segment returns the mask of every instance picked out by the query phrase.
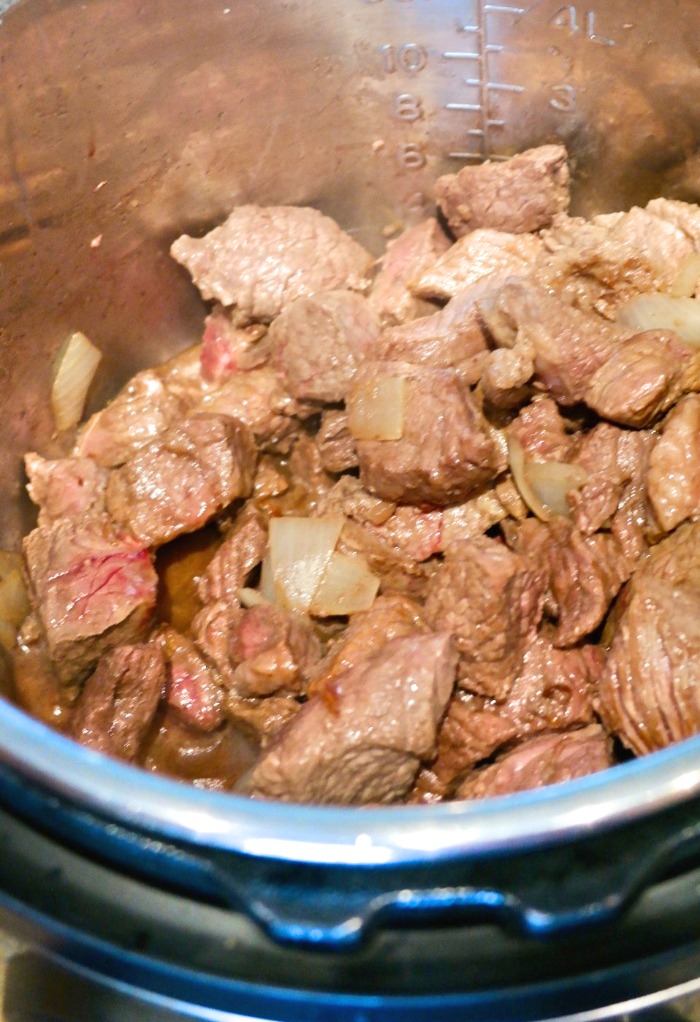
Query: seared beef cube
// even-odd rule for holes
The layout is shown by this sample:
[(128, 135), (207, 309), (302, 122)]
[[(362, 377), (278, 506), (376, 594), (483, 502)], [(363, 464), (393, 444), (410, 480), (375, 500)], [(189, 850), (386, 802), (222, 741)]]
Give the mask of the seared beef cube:
[(321, 644), (310, 625), (279, 608), (267, 603), (243, 609), (227, 600), (218, 600), (207, 605), (194, 619), (192, 629), (196, 644), (205, 656), (216, 668), (228, 692), (245, 699), (270, 696), (279, 693), (298, 695), (303, 693), (315, 666), (321, 655)]
[(300, 410), (299, 406), (283, 387), (278, 373), (271, 366), (263, 366), (248, 372), (235, 374), (215, 388), (200, 395), (198, 401), (190, 407), (193, 413), (202, 412), (214, 415), (223, 415), (236, 419), (250, 429), (257, 445), (262, 450), (287, 452), (300, 427), (294, 417)]
[(616, 344), (621, 344), (632, 336), (630, 331), (588, 313), (572, 308), (555, 296), (525, 280), (511, 280), (480, 305), (481, 313), (498, 346), (520, 349), (533, 360), (536, 373), (551, 398), (563, 405), (572, 405), (584, 400), (590, 380), (597, 369), (605, 363)]
[(637, 335), (594, 314), (572, 308), (550, 293), (525, 281), (511, 281), (490, 298), (480, 303), (481, 313), (499, 346), (516, 348), (533, 361), (535, 373), (552, 398), (562, 405), (572, 405), (583, 402), (603, 416), (625, 425), (642, 426), (649, 422), (677, 397), (692, 363), (692, 353), (675, 335), (652, 331)]
[(39, 506), (39, 526), (60, 518), (79, 518), (91, 514), (99, 515), (104, 510), (105, 494), (108, 472), (89, 458), (76, 457), (51, 460), (47, 460), (34, 453), (25, 454), (25, 466), (28, 478), (27, 490), (32, 501)]
[(440, 729), (436, 760), (418, 775), (413, 801), (426, 802), (449, 798), (471, 769), (508, 743), (542, 731), (561, 730), (589, 724), (594, 721), (593, 698), (604, 661), (604, 654), (595, 645), (568, 650), (557, 650), (544, 635), (537, 635), (526, 650), (521, 671), (504, 703), (460, 691), (454, 694)]
[(601, 416), (627, 426), (640, 427), (652, 422), (675, 401), (684, 389), (698, 389), (700, 382), (696, 377), (698, 360), (676, 335), (659, 331), (647, 331), (637, 335), (615, 350), (590, 379), (584, 401)]
[(259, 367), (266, 362), (269, 356), (269, 347), (260, 340), (265, 335), (265, 328), (258, 325), (241, 327), (232, 322), (231, 318), (221, 306), (217, 306), (206, 319), (199, 354), (202, 380), (208, 383), (219, 384), (239, 372), (246, 372)]
[(673, 288), (688, 257), (694, 250), (693, 242), (684, 229), (648, 210), (633, 207), (628, 213), (601, 214), (588, 221), (578, 218), (558, 217), (550, 230), (543, 234), (544, 250), (537, 260), (534, 277), (545, 289), (558, 291), (565, 300), (581, 308), (594, 310), (610, 319), (614, 318), (617, 308), (636, 294), (656, 291), (669, 292)]
[(486, 402), (496, 409), (510, 409), (522, 404), (532, 392), (531, 380), (534, 373), (534, 362), (530, 353), (523, 345), (513, 348), (502, 348), (489, 352), (483, 363), (480, 379), (481, 390)]
[(410, 790), (422, 759), (434, 754), (437, 728), (453, 688), (456, 655), (448, 633), (395, 639), (385, 645), (379, 654), (334, 679), (334, 698), (331, 705), (321, 695), (312, 698), (277, 735), (245, 780), (243, 789), (254, 796), (303, 803), (360, 805), (397, 802)]
[(322, 463), (327, 472), (337, 474), (343, 473), (358, 466), (356, 443), (349, 430), (347, 415), (344, 411), (332, 409), (323, 412), (318, 430), (315, 437), (315, 442)]
[(510, 546), (524, 557), (532, 570), (544, 572), (546, 579), (545, 607), (548, 613), (557, 619), (557, 626), (553, 634), (554, 645), (564, 648), (573, 646), (596, 630), (603, 621), (612, 601), (635, 567), (635, 561), (629, 556), (613, 532), (601, 532), (585, 537), (569, 520), (555, 515), (548, 523), (530, 519), (504, 530)]
[(398, 378), (404, 381), (403, 433), (399, 440), (358, 440), (357, 446), (361, 480), (368, 489), (384, 499), (404, 503), (444, 506), (462, 501), (484, 486), (503, 467), (501, 455), (488, 434), (468, 387), (455, 370), (441, 369), (387, 362), (370, 364), (358, 373), (355, 385), (348, 398), (348, 409), (350, 416), (364, 388), (371, 388), (378, 379)]
[(250, 573), (262, 560), (265, 554), (268, 538), (267, 528), (264, 516), (254, 504), (248, 502), (238, 514), (235, 521), (209, 563), (197, 586), (200, 597), (204, 603), (224, 599), (236, 602), (238, 598), (238, 591), (245, 586)]
[(519, 443), (525, 455), (535, 461), (552, 461), (565, 462), (570, 460), (574, 439), (567, 431), (570, 427), (560, 413), (556, 403), (546, 396), (537, 396), (521, 410), (509, 427), (508, 431)]
[(542, 614), (546, 578), (543, 569), (530, 566), (524, 558), (512, 552), (500, 541), (484, 537), (454, 544), (447, 552), (445, 563), (430, 582), (425, 607), (426, 616), (433, 628), (453, 632), (460, 655), (458, 673), (461, 685), (468, 690), (504, 700), (521, 670), (526, 647), (533, 637)]
[(505, 703), (499, 708), (501, 713), (513, 722), (517, 734), (521, 736), (545, 730), (561, 730), (591, 723), (594, 718), (593, 703), (605, 659), (604, 652), (596, 645), (582, 645), (569, 649), (559, 649), (553, 645), (550, 636), (538, 633), (525, 651), (522, 668), (512, 687)]
[(613, 764), (610, 739), (599, 725), (593, 724), (578, 730), (540, 735), (524, 741), (492, 764), (476, 770), (466, 778), (457, 791), (456, 798), (461, 799), (491, 798), (569, 781), (606, 769)]
[(697, 683), (698, 664), (700, 660), (700, 524), (693, 523), (679, 526), (674, 533), (653, 548), (647, 560), (641, 564), (630, 583), (609, 651), (599, 690), (600, 710), (605, 723), (635, 754), (642, 755), (697, 734), (700, 730), (700, 690)]
[(167, 663), (167, 683), (165, 695), (167, 705), (185, 725), (197, 731), (207, 732), (215, 730), (222, 723), (223, 717), (224, 694), (221, 681), (216, 671), (205, 661), (191, 640), (170, 627), (165, 627), (155, 635), (153, 641), (157, 649), (161, 651)]
[[(653, 449), (657, 441), (657, 434), (648, 430), (631, 430), (621, 429), (608, 423), (600, 423), (586, 433), (579, 435), (572, 460), (588, 472), (588, 480), (577, 490), (570, 492), (569, 501), (575, 523), (583, 534), (589, 535), (611, 523), (621, 504), (626, 505), (633, 494), (641, 505), (646, 504), (646, 481)], [(639, 522), (649, 518), (642, 505)]]
[(408, 323), (384, 330), (376, 346), (376, 358), (391, 361), (403, 361), (443, 368), (457, 366), (485, 351), (487, 346), (485, 329), (479, 313), (478, 300), (492, 291), (495, 285), (495, 278), (490, 274), (458, 292), (443, 309)]
[(113, 472), (107, 487), (107, 508), (112, 517), (148, 546), (161, 544), (181, 534), (196, 530), (235, 499), (247, 495), (251, 490), (256, 458), (255, 446), (246, 426), (226, 416), (202, 414), (185, 419), (165, 432), (160, 438), (143, 448), (123, 466)]
[(64, 684), (77, 683), (88, 673), (106, 651), (120, 644), (139, 641), (156, 605), (157, 578), (150, 555), (144, 544), (116, 529), (106, 518), (90, 517), (84, 520), (61, 519), (32, 531), (22, 542), (32, 605), (45, 637), (48, 650), (58, 677)]
[(79, 431), (73, 451), (75, 455), (91, 458), (100, 465), (109, 468), (123, 464), (136, 452), (161, 435), (182, 413), (182, 403), (177, 395), (172, 393), (157, 370), (146, 370), (135, 375), (111, 402), (92, 416)]
[(269, 604), (262, 604), (243, 611), (231, 638), (230, 653), (232, 663), (237, 664), (233, 674), (232, 686), (238, 694), (244, 697), (268, 696), (283, 690), (294, 693), (302, 693), (313, 668), (322, 655), (320, 642), (309, 625), (280, 609)]
[(413, 284), (414, 293), (423, 297), (444, 300), (451, 299), (478, 281), (489, 278), (492, 287), (499, 287), (507, 277), (528, 276), (542, 250), (542, 243), (537, 237), (528, 234), (518, 235), (484, 228), (478, 229), (458, 240), (427, 270)]
[(555, 215), (567, 211), (569, 204), (569, 173), (566, 148), (560, 145), (544, 145), (520, 153), (504, 162), (487, 161), (479, 165), (463, 167), (458, 173), (440, 177), (436, 183), (436, 195), (438, 204), (454, 234), (459, 237), (477, 228), (487, 227), (514, 233), (531, 232), (550, 225)]
[(492, 700), (459, 689), (451, 699), (440, 727), (435, 760), (419, 772), (411, 798), (412, 802), (429, 803), (450, 798), (467, 773), (478, 763), (492, 755), (494, 751), (518, 736), (517, 726), (511, 719), (499, 712), (499, 706)]
[(379, 319), (366, 298), (353, 292), (338, 290), (298, 298), (286, 307), (271, 325), (268, 335), (273, 361), (287, 390), (297, 399), (329, 403), (339, 402), (344, 398), (360, 365), (373, 357), (380, 331)]
[(333, 704), (334, 696), (333, 682), (336, 677), (351, 669), (355, 668), (381, 652), (386, 643), (401, 637), (428, 634), (430, 630), (418, 604), (403, 596), (394, 594), (387, 596), (381, 595), (376, 598), (370, 610), (353, 614), (349, 623), (339, 636), (331, 641), (324, 657), (313, 670), (309, 693), (321, 692)]
[(303, 207), (261, 207), (246, 204), (235, 209), (224, 223), (200, 239), (182, 236), (173, 243), (170, 254), (188, 270), (204, 298), (216, 300), (225, 306), (234, 306), (241, 317), (268, 322), (280, 313), (285, 304), (299, 297), (339, 288), (363, 290), (369, 285), (368, 274), (374, 259), (332, 220), (314, 209)]
[(414, 296), (410, 288), (411, 282), (432, 266), (438, 256), (450, 246), (450, 242), (435, 218), (429, 218), (408, 229), (387, 244), (379, 272), (373, 284), (369, 299), (384, 325), (393, 325), (407, 322), (421, 315), (427, 315), (431, 310), (427, 303), (421, 301)]
[(695, 394), (684, 397), (671, 411), (663, 424), (661, 437), (651, 452), (648, 479), (649, 497), (659, 522), (665, 531), (670, 531), (686, 519), (696, 519), (700, 513), (700, 395)]
[(79, 743), (99, 752), (132, 761), (138, 754), (153, 718), (165, 685), (165, 667), (162, 656), (158, 650), (149, 645), (118, 646), (102, 658), (93, 674), (88, 678), (75, 706), (69, 733)]

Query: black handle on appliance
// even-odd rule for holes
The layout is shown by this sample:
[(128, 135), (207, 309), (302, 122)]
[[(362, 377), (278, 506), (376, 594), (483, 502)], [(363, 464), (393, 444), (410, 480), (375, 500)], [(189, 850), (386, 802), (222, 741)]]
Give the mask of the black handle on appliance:
[(700, 813), (697, 803), (619, 829), (573, 843), (505, 855), (402, 868), (326, 867), (228, 858), (215, 853), (209, 858), (215, 879), (232, 903), (242, 907), (278, 943), (347, 951), (361, 944), (376, 926), (398, 920), (419, 923), (424, 920), (491, 920), (536, 938), (550, 938), (578, 928), (607, 924), (619, 917), (640, 894), (667, 871), (700, 860)]

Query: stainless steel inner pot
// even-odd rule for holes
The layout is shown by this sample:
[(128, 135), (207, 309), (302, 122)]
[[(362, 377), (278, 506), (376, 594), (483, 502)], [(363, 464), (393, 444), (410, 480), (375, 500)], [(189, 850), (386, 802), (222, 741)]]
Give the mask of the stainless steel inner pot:
[[(51, 359), (69, 330), (81, 329), (106, 353), (91, 403), (97, 407), (138, 368), (156, 362), (198, 338), (204, 309), (185, 275), (168, 256), (169, 244), (178, 233), (207, 230), (239, 202), (312, 204), (327, 212), (377, 252), (386, 233), (431, 209), (431, 184), (438, 173), (484, 157), (496, 158), (548, 140), (565, 140), (573, 160), (576, 211), (613, 210), (661, 194), (692, 200), (700, 199), (700, 6), (694, 0), (569, 4), (554, 0), (461, 0), (22, 0), (0, 3), (0, 420), (2, 424), (0, 546), (13, 545), (32, 519), (23, 489), (21, 455), (26, 449), (53, 450), (48, 399)], [(0, 705), (0, 761), (13, 776), (98, 817), (183, 842), (280, 861), (368, 866), (448, 861), (457, 856), (516, 850), (579, 838), (684, 805), (700, 793), (700, 739), (579, 782), (526, 795), (480, 803), (376, 810), (319, 809), (248, 802), (162, 780), (81, 749), (4, 703)]]

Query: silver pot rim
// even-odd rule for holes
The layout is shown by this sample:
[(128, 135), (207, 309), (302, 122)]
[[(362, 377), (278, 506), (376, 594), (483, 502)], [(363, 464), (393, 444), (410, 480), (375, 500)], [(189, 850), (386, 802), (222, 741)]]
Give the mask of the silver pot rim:
[(6, 702), (0, 705), (0, 762), (15, 773), (85, 811), (172, 840), (256, 857), (322, 865), (378, 866), (423, 863), (545, 846), (590, 835), (659, 813), (700, 793), (700, 736), (578, 780), (523, 793), (484, 800), (452, 802), (424, 806), (358, 807), (322, 807), (257, 801), (227, 793), (207, 791), (157, 775), (86, 749)]

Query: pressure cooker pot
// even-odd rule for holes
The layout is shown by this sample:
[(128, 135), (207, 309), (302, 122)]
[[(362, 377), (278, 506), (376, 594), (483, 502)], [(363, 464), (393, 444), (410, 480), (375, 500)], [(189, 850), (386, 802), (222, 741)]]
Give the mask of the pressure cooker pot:
[[(135, 371), (166, 359), (199, 339), (205, 307), (168, 252), (177, 235), (203, 235), (240, 203), (312, 206), (331, 216), (369, 250), (379, 254), (388, 236), (433, 212), (436, 176), (552, 141), (567, 145), (573, 175), (573, 212), (583, 215), (629, 208), (659, 195), (700, 202), (700, 8), (691, 0), (575, 4), (433, 0), (274, 1), (270, 0), (19, 0), (0, 4), (0, 70), (3, 102), (0, 153), (0, 480), (0, 548), (14, 548), (33, 522), (21, 461), (26, 450), (57, 451), (49, 399), (53, 358), (68, 334), (81, 330), (104, 352), (87, 411), (103, 405)], [(189, 787), (86, 750), (3, 700), (0, 704), (0, 896), (3, 923), (32, 949), (16, 961), (6, 989), (6, 1007), (20, 1017), (29, 974), (45, 1011), (70, 1020), (58, 977), (66, 970), (94, 1008), (97, 989), (109, 992), (99, 1017), (170, 1017), (295, 1019), (600, 1018), (671, 999), (700, 985), (700, 738), (578, 781), (504, 798), (423, 806), (351, 809), (284, 805)]]

